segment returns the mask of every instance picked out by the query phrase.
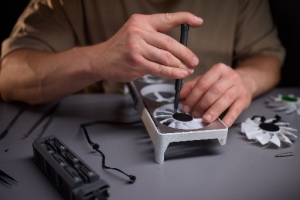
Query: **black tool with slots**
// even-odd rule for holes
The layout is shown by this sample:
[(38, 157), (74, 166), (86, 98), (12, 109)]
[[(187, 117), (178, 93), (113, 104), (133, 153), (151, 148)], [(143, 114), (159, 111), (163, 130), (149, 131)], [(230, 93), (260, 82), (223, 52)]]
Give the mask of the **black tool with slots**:
[(109, 195), (108, 191), (109, 185), (103, 180), (94, 171), (62, 142), (55, 136), (49, 136), (44, 138), (36, 139), (32, 145), (33, 147), (34, 159), (36, 163), (39, 167), (50, 180), (53, 184), (59, 191), (65, 199), (72, 200), (84, 200), (93, 199), (104, 200), (108, 199)]

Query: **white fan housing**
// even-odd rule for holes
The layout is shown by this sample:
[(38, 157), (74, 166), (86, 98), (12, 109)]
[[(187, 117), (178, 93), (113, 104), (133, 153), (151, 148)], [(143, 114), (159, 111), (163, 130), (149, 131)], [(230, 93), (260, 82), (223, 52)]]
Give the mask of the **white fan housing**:
[(292, 94), (288, 95), (283, 95), (279, 94), (277, 97), (271, 96), (269, 100), (267, 100), (267, 106), (272, 108), (276, 111), (280, 111), (284, 113), (285, 114), (290, 114), (296, 112), (299, 116), (300, 114), (300, 97), (296, 97)]
[(287, 143), (291, 145), (292, 141), (288, 138), (292, 138), (296, 139), (297, 137), (296, 135), (292, 133), (297, 131), (296, 129), (289, 127), (288, 128), (289, 123), (283, 122), (279, 122), (271, 123), (276, 119), (274, 118), (266, 120), (263, 122), (261, 122), (261, 118), (257, 118), (253, 119), (247, 118), (241, 125), (241, 132), (245, 134), (249, 140), (253, 140), (257, 141), (263, 145), (270, 143), (272, 143), (279, 147), (281, 146), (281, 141)]
[(202, 118), (194, 118), (188, 113), (183, 112), (180, 107), (177, 111), (174, 110), (173, 105), (174, 104), (167, 104), (165, 105), (160, 107), (155, 110), (153, 114), (155, 119), (159, 121), (160, 123), (172, 128), (178, 129), (187, 130), (199, 129), (205, 127), (205, 123), (202, 123)]

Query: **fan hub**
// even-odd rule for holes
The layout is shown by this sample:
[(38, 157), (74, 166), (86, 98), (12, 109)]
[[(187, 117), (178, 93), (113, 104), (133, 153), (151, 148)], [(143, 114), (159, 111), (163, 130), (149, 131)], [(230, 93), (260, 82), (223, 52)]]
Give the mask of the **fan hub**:
[(193, 119), (193, 118), (190, 114), (184, 113), (174, 113), (172, 116), (173, 118), (179, 121), (186, 122), (192, 121)]
[(280, 130), (279, 126), (275, 125), (276, 124), (266, 123), (261, 123), (259, 126), (262, 130), (270, 132), (276, 132)]

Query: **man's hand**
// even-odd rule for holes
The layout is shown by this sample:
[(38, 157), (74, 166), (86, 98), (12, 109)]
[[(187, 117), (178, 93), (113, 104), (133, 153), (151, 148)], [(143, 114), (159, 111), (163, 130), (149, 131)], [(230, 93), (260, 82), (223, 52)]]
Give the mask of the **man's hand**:
[[(184, 23), (188, 24), (192, 27), (197, 27), (204, 23), (202, 19), (186, 12), (180, 12), (176, 13), (159, 14), (147, 15), (134, 14), (127, 22), (112, 38), (105, 42), (102, 48), (93, 52), (103, 52), (90, 64), (97, 72), (97, 68), (102, 79), (107, 79), (122, 82), (128, 82), (147, 74), (165, 78), (175, 78), (182, 79), (193, 73), (194, 67), (198, 65), (199, 61), (197, 57), (193, 52), (173, 38), (163, 33), (168, 31)], [(96, 44), (95, 48), (98, 48)]]
[(104, 42), (90, 46), (76, 47), (61, 52), (49, 53), (40, 50), (28, 49), (19, 49), (12, 52), (3, 59), (1, 65), (0, 83), (1, 95), (5, 101), (20, 101), (27, 102), (31, 104), (39, 104), (53, 101), (78, 91), (89, 85), (101, 80), (110, 80), (120, 82), (128, 82), (141, 77), (147, 74), (151, 74), (159, 77), (176, 78), (184, 78), (193, 73), (193, 68), (197, 65), (199, 61), (195, 54), (176, 40), (162, 33), (168, 31), (184, 23), (188, 24), (192, 27), (196, 27), (201, 25), (203, 20), (190, 13), (184, 12), (168, 14), (140, 15), (139, 14), (133, 15), (113, 37)]
[(184, 84), (182, 88), (180, 96), (183, 101), (184, 99), (183, 111), (188, 112), (192, 112), (193, 117), (202, 117), (203, 121), (207, 123), (210, 123), (217, 119), (226, 109), (228, 111), (222, 120), (228, 127), (230, 127), (242, 111), (248, 107), (252, 99), (253, 89), (245, 82), (238, 72), (229, 67), (224, 64), (216, 64), (206, 73), (204, 75)]

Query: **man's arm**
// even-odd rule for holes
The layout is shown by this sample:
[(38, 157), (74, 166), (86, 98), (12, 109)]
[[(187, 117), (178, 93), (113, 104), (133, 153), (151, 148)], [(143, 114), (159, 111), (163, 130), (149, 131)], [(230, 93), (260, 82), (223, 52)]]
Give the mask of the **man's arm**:
[(256, 97), (266, 92), (276, 86), (279, 82), (281, 78), (281, 73), (282, 63), (279, 58), (273, 56), (261, 55), (259, 56), (252, 56), (245, 59), (241, 61), (238, 65), (235, 70), (243, 79), (247, 85), (251, 88), (250, 90), (252, 94), (252, 98)]
[(0, 77), (0, 85), (2, 93), (1, 92), (2, 98), (6, 101), (23, 101), (32, 104), (46, 103), (49, 102), (54, 101), (68, 94), (75, 92), (99, 79), (92, 71), (88, 64), (88, 60), (87, 51), (83, 48), (74, 48), (74, 49), (63, 52), (53, 54), (31, 49), (21, 49), (13, 52), (3, 59)]
[(193, 68), (197, 65), (199, 61), (196, 55), (190, 50), (176, 40), (162, 33), (168, 31), (184, 23), (188, 23), (192, 27), (198, 27), (203, 23), (202, 19), (186, 12), (179, 12), (177, 13), (146, 15), (133, 15), (121, 29), (111, 38), (105, 42), (91, 46), (73, 48), (62, 52), (54, 53), (48, 53), (37, 50), (27, 49), (22, 49), (16, 50), (7, 55), (2, 61), (1, 65), (0, 84), (0, 89), (3, 99), (7, 101), (23, 101), (32, 104), (36, 104), (45, 103), (59, 99), (67, 95), (77, 91), (95, 82), (102, 80), (109, 80), (121, 82), (127, 82), (141, 77), (147, 74), (168, 78), (184, 78), (193, 73)]
[(227, 111), (222, 121), (229, 127), (231, 126), (242, 111), (250, 105), (252, 98), (262, 94), (276, 85), (280, 79), (280, 72), (282, 64), (278, 57), (261, 55), (259, 56), (252, 56), (240, 62), (235, 70), (221, 63), (214, 65), (208, 72), (194, 80), (183, 85), (181, 93), (181, 99), (184, 99), (184, 103), (183, 110), (186, 112), (192, 112), (193, 116), (198, 117), (202, 117), (203, 121), (209, 123), (215, 120), (226, 110)]

